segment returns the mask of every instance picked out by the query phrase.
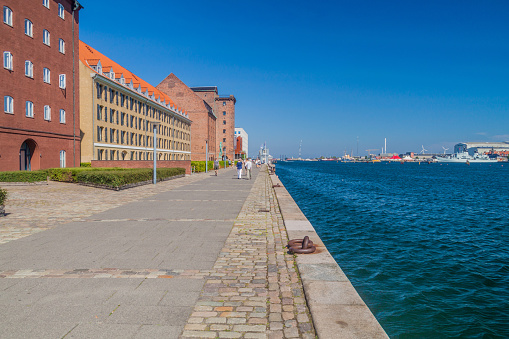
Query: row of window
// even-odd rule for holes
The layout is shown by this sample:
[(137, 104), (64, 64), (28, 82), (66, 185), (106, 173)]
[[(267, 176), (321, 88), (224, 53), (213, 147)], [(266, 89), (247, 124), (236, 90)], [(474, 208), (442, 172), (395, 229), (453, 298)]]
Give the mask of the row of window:
[[(111, 150), (97, 149), (97, 160), (127, 160), (128, 157), (130, 161), (131, 160), (153, 160), (153, 152), (141, 151), (130, 151), (130, 153), (126, 152), (128, 151)], [(158, 153), (158, 160), (189, 160), (191, 156), (183, 154), (168, 154)]]
[[(10, 114), (14, 114), (14, 101), (12, 97), (8, 96), (4, 96), (4, 112)], [(25, 113), (26, 117), (30, 118), (34, 118), (34, 104), (30, 101), (26, 101), (25, 106)], [(49, 105), (45, 105), (43, 110), (44, 116), (44, 120), (51, 121), (51, 108)], [(64, 109), (60, 109), (59, 114), (59, 120), (63, 125), (66, 121), (66, 114)]]
[[(109, 113), (109, 119), (108, 116), (108, 108), (98, 104), (97, 107), (97, 121), (102, 121), (104, 117), (104, 122), (116, 123), (117, 125), (124, 126), (144, 131), (150, 131), (150, 121), (146, 120), (141, 117), (136, 117), (110, 108)], [(157, 127), (159, 135), (164, 135), (170, 137), (175, 137), (180, 138), (186, 140), (190, 140), (190, 134), (182, 131), (177, 130), (165, 125), (161, 125)]]
[[(4, 23), (8, 24), (8, 25), (12, 26), (12, 12), (8, 7), (4, 6)], [(25, 34), (28, 36), (33, 38), (33, 24), (29, 19), (25, 19)], [(44, 28), (43, 33), (43, 43), (46, 45), (50, 46), (50, 32)], [(63, 54), (65, 54), (65, 42), (64, 40), (60, 38), (59, 41), (59, 52)]]
[[(117, 129), (110, 128), (108, 133), (108, 127), (97, 126), (97, 131), (96, 138), (98, 142), (106, 142), (115, 143), (126, 145), (136, 146), (153, 147), (153, 137), (142, 134), (138, 134), (133, 132), (122, 131)], [(190, 151), (190, 144), (179, 141), (170, 140), (162, 138), (158, 138), (157, 147), (166, 149), (170, 149), (186, 151)]]
[[(11, 52), (5, 51), (3, 54), (3, 66), (7, 69), (13, 71), (13, 56)], [(25, 76), (33, 78), (33, 63), (27, 59), (25, 62)], [(51, 82), (50, 70), (47, 68), (43, 68), (43, 82), (50, 84)], [(66, 88), (66, 74), (59, 74), (59, 86), (62, 90)]]
[[(3, 8), (3, 22), (8, 25), (12, 27), (13, 25), (13, 12), (9, 7), (5, 6)], [(63, 5), (59, 3), (58, 6), (58, 16), (63, 19), (65, 19), (65, 10)], [(49, 0), (43, 0), (43, 5), (49, 9)], [(25, 20), (25, 24), (26, 26), (26, 22)]]

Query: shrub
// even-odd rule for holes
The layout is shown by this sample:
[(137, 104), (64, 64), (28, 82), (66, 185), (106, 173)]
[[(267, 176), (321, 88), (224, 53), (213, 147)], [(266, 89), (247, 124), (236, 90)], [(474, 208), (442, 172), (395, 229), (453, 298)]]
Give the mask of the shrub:
[[(153, 169), (114, 169), (116, 170), (109, 169), (107, 170), (94, 168), (94, 170), (77, 172), (76, 181), (84, 183), (89, 183), (103, 185), (115, 188), (130, 184), (152, 180), (153, 176)], [(158, 180), (167, 178), (178, 175), (185, 174), (185, 169), (181, 168), (157, 168), (157, 176)]]
[(4, 205), (4, 204), (7, 199), (7, 191), (3, 189), (0, 188), (0, 205)]
[(48, 175), (47, 170), (39, 170), (37, 171), (18, 171), (0, 172), (0, 182), (32, 182), (43, 181), (47, 180)]
[(129, 169), (117, 168), (101, 168), (81, 167), (76, 168), (53, 168), (48, 170), (48, 174), (51, 180), (55, 181), (66, 182), (77, 182), (76, 177), (78, 174), (84, 171), (123, 171)]
[(80, 167), (91, 167), (91, 162), (82, 162), (84, 163), (80, 163)]
[[(191, 167), (195, 166), (195, 172), (205, 172), (205, 161), (192, 161), (191, 163)], [(208, 161), (208, 171), (213, 170), (214, 166), (214, 162), (212, 161)], [(219, 161), (220, 167), (220, 168), (224, 168), (224, 159), (223, 161)], [(227, 167), (228, 165), (228, 160), (227, 162)]]

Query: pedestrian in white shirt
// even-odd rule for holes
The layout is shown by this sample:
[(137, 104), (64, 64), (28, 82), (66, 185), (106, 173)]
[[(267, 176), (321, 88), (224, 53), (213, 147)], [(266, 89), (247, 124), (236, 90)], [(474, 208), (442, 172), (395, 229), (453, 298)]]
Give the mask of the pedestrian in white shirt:
[(251, 178), (252, 162), (250, 158), (248, 158), (245, 164), (246, 174), (247, 179), (251, 180)]

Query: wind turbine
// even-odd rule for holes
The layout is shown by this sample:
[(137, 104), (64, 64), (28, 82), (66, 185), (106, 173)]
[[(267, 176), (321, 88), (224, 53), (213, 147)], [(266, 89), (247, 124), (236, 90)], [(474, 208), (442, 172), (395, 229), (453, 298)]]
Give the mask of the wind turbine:
[(444, 155), (445, 155), (447, 150), (449, 149), (447, 147), (446, 149), (443, 145), (442, 147), (444, 150)]
[(422, 149), (420, 153), (422, 154), (426, 153), (424, 152), (427, 151), (422, 144)]

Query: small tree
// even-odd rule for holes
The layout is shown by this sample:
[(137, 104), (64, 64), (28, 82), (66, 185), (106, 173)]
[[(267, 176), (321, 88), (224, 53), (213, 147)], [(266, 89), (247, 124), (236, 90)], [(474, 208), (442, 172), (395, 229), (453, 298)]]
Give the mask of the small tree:
[(7, 191), (0, 188), (0, 205), (4, 205), (4, 204), (7, 199)]

